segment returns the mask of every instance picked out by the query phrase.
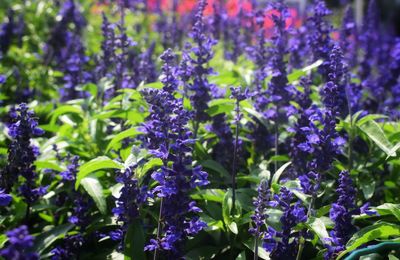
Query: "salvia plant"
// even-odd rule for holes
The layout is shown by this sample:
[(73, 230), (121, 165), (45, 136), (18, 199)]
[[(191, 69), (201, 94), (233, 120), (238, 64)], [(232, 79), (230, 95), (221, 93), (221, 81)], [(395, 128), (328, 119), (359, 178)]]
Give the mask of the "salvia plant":
[(50, 259), (54, 260), (87, 259), (171, 259), (263, 259), (292, 260), (325, 259), (400, 259), (400, 124), (400, 40), (398, 24), (392, 21), (399, 7), (397, 1), (356, 0), (352, 1), (216, 0), (97, 0), (39, 0), (33, 1), (5, 0), (0, 2), (0, 259), (11, 260)]

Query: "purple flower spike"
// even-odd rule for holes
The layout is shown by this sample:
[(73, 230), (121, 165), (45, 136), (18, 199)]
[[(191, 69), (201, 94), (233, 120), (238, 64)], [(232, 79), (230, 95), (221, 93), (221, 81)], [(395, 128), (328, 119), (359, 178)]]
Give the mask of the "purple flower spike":
[(176, 76), (175, 55), (169, 48), (160, 56), (164, 63), (161, 76), (164, 87), (160, 90), (149, 90), (145, 93), (145, 97), (150, 106), (150, 114), (143, 127), (144, 137), (144, 145), (155, 156), (160, 158), (163, 162), (163, 166), (157, 171), (153, 172), (151, 176), (158, 184), (151, 192), (162, 199), (162, 207), (160, 212), (162, 221), (160, 235), (157, 239), (152, 239), (144, 250), (161, 250), (168, 259), (180, 259), (183, 255), (183, 247), (188, 237), (193, 236), (202, 230), (207, 225), (195, 215), (201, 211), (190, 198), (188, 193), (194, 188), (208, 184), (207, 175), (199, 166), (192, 167), (193, 160), (191, 156), (193, 140), (192, 135), (187, 126), (192, 115), (184, 109), (182, 99), (177, 99), (174, 95), (177, 90), (178, 82)]
[(31, 146), (30, 139), (41, 135), (45, 132), (42, 129), (38, 127), (38, 123), (34, 115), (33, 111), (30, 111), (25, 103), (21, 103), (19, 107), (10, 111), (10, 117), (12, 118), (12, 122), (9, 126), (8, 133), (12, 137), (12, 141), (9, 147), (9, 152), (8, 163), (5, 168), (5, 169), (0, 172), (0, 188), (4, 189), (8, 193), (20, 175), (24, 178), (24, 182), (20, 185), (19, 190), (27, 203), (31, 204), (46, 192), (46, 187), (37, 187), (36, 182), (36, 176), (35, 167), (33, 164), (39, 151), (38, 151), (37, 147)]

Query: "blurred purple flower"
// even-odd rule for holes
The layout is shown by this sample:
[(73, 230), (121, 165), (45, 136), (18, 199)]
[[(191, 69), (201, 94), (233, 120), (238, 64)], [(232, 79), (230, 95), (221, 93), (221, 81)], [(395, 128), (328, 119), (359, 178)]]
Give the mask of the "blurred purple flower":
[(36, 253), (32, 252), (32, 250), (34, 239), (29, 233), (27, 226), (24, 225), (19, 227), (12, 230), (6, 232), (7, 238), (8, 238), (8, 242), (3, 249), (0, 250), (0, 256), (6, 259), (19, 260), (38, 260), (40, 256)]

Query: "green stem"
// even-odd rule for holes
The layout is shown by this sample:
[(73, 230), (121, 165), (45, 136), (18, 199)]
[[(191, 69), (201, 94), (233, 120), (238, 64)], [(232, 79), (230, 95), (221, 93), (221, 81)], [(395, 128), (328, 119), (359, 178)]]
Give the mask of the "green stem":
[(193, 133), (194, 131), (193, 136), (194, 140), (196, 140), (198, 132), (199, 126), (199, 122), (197, 121), (193, 123)]
[[(300, 239), (299, 248), (296, 258), (296, 260), (300, 260), (302, 255), (303, 250), (305, 245), (305, 240), (302, 236)], [(314, 193), (313, 195), (310, 202), (309, 206), (307, 210), (307, 219), (311, 216), (313, 215), (312, 210), (313, 206), (315, 202), (316, 196)]]
[[(161, 198), (159, 213), (158, 223), (157, 230), (157, 240), (158, 242), (160, 237), (161, 231), (161, 224), (162, 218), (163, 202), (163, 198)], [(154, 254), (153, 259), (154, 260), (158, 259), (157, 258), (157, 255), (158, 251), (156, 247)]]
[[(258, 236), (255, 238), (254, 253), (254, 258), (252, 259), (257, 260), (258, 260), (258, 241), (259, 237)], [(257, 234), (259, 234), (260, 230), (259, 226), (257, 229)]]
[(237, 99), (236, 104), (236, 118), (237, 116), (236, 123), (235, 137), (234, 150), (232, 166), (232, 175), (231, 173), (232, 179), (232, 211), (233, 215), (235, 213), (236, 193), (236, 171), (237, 151), (238, 145), (239, 139), (238, 141), (239, 135), (239, 102)]
[(278, 167), (276, 158), (278, 155), (278, 148), (279, 142), (278, 137), (279, 139), (278, 126), (276, 121), (275, 123), (275, 145), (274, 143), (275, 152), (274, 169), (274, 174), (277, 171)]
[(31, 204), (27, 203), (27, 206), (25, 214), (25, 223), (28, 227), (29, 222), (28, 224), (30, 213), (30, 205)]

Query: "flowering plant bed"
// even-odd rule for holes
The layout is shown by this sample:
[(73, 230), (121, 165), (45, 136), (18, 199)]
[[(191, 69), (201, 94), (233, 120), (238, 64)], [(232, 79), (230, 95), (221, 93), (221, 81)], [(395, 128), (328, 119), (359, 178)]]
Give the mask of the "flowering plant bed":
[(275, 0), (265, 1), (185, 1), (94, 1), (62, 0), (12, 1), (6, 0), (0, 3), (0, 127), (0, 259), (238, 259), (357, 259), (362, 256), (400, 259), (400, 197), (398, 191), (400, 187), (400, 39), (380, 19), (378, 1), (369, 0), (362, 19), (359, 6), (347, 1), (332, 9), (322, 0), (315, 0), (305, 6)]

